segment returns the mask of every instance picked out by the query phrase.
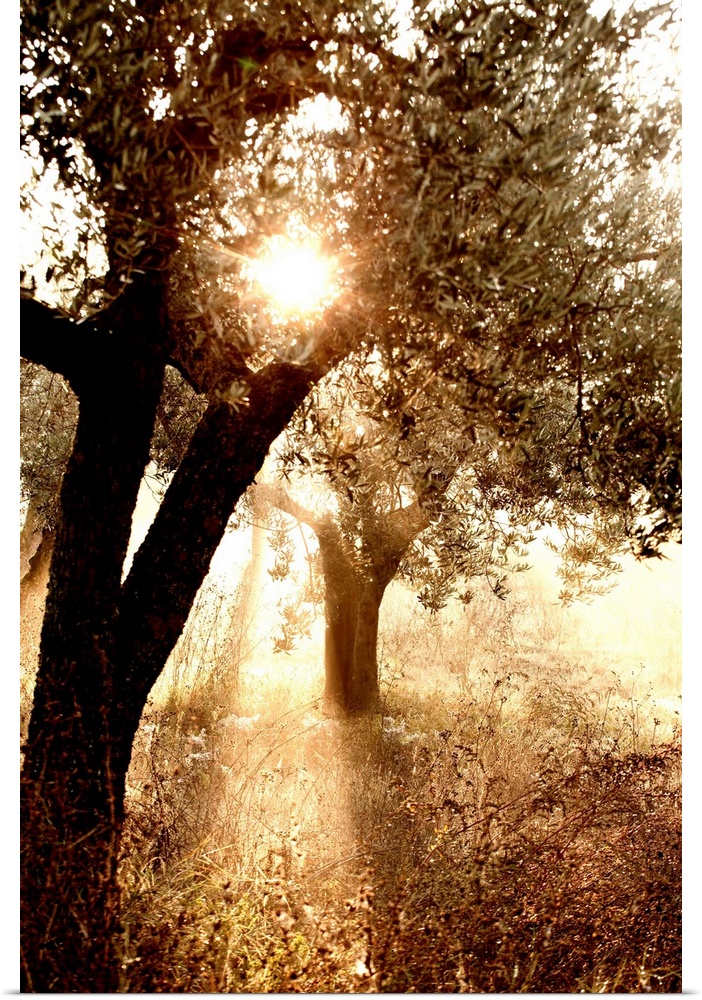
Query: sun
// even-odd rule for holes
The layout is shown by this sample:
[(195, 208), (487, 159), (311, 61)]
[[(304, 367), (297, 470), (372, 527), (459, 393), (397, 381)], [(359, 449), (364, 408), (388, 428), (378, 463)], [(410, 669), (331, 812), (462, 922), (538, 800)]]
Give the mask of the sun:
[(274, 310), (286, 319), (299, 318), (309, 318), (322, 311), (329, 305), (336, 295), (336, 268), (333, 260), (323, 254), (313, 240), (297, 241), (287, 236), (275, 236), (268, 239), (261, 253), (247, 265), (248, 277), (270, 303)]

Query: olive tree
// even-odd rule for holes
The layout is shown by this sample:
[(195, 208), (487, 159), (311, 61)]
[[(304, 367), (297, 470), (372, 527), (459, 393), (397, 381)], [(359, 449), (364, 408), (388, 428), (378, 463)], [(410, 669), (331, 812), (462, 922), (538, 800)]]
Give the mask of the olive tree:
[[(42, 232), (41, 270), (26, 265), (21, 288), (21, 349), (24, 359), (63, 376), (77, 400), (78, 417), (61, 489), (35, 691), (22, 772), (22, 972), (24, 990), (109, 991), (119, 987), (118, 860), (130, 748), (146, 698), (176, 641), (234, 507), (311, 388), (348, 357), (362, 362), (378, 350), (393, 374), (386, 405), (402, 415), (409, 405), (404, 386), (439, 369), (452, 374), (467, 413), (478, 406), (482, 421), (520, 433), (528, 405), (517, 387), (528, 378), (554, 378), (572, 390), (573, 461), (595, 490), (614, 488), (643, 544), (654, 547), (678, 526), (677, 397), (672, 378), (679, 361), (674, 209), (668, 227), (650, 215), (648, 173), (676, 142), (675, 122), (664, 102), (645, 110), (628, 96), (621, 71), (631, 44), (668, 8), (595, 20), (583, 0), (545, 5), (479, 2), (434, 9), (417, 2), (405, 25), (374, 0), (265, 6), (246, 1), (68, 0), (54, 5), (22, 0), (22, 142), (35, 176), (24, 192), (23, 209)], [(340, 261), (339, 295), (318, 321), (281, 328), (245, 295), (247, 261), (293, 216), (304, 223)], [(124, 575), (133, 509), (150, 452), (167, 370), (177, 369), (201, 398), (203, 411), (147, 536)], [(334, 127), (291, 130), (290, 117), (321, 94), (340, 111)], [(56, 212), (36, 199), (48, 182)], [(642, 503), (650, 516), (643, 528), (633, 517)]]
[[(322, 577), (325, 621), (325, 703), (338, 712), (375, 709), (380, 696), (377, 646), (380, 611), (386, 588), (396, 578), (415, 588), (420, 605), (435, 614), (454, 596), (469, 604), (475, 577), (486, 579), (496, 598), (507, 599), (509, 575), (527, 568), (528, 546), (545, 526), (558, 529), (560, 543), (549, 542), (560, 553), (563, 602), (608, 590), (619, 565), (616, 558), (630, 547), (631, 511), (617, 494), (594, 490), (573, 459), (581, 431), (572, 426), (573, 396), (556, 381), (521, 385), (520, 430), (482, 422), (479, 410), (466, 411), (464, 392), (457, 405), (458, 386), (435, 371), (432, 384), (415, 387), (401, 410), (391, 413), (383, 408), (388, 375), (375, 360), (366, 371), (355, 369), (353, 387), (321, 386), (302, 407), (277, 448), (282, 478), (250, 487), (248, 495), (252, 516), (278, 524), (280, 511), (313, 530), (319, 550), (308, 552), (309, 571)], [(293, 550), (286, 532), (278, 527), (270, 537), (277, 556), (273, 576), (283, 578), (290, 568)], [(295, 636), (295, 619), (286, 605), (283, 640), (276, 638), (276, 649), (287, 648)]]

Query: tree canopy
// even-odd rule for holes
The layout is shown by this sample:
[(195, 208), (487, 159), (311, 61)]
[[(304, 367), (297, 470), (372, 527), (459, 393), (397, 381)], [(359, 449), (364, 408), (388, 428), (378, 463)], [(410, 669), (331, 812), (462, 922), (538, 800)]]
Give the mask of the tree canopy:
[[(520, 11), (498, 4), (456, 6), (437, 19), (420, 10), (405, 37), (367, 4), (348, 10), (237, 11), (217, 4), (185, 15), (170, 8), (154, 17), (125, 3), (104, 23), (98, 6), (24, 15), (27, 34), (24, 119), (26, 148), (53, 166), (76, 204), (75, 253), (50, 262), (47, 272), (76, 317), (103, 311), (132, 273), (148, 272), (150, 255), (166, 254), (172, 275), (167, 292), (171, 359), (199, 391), (244, 395), (247, 364), (255, 370), (272, 357), (333, 363), (347, 353), (383, 352), (390, 375), (387, 401), (393, 413), (404, 410), (408, 378), (421, 370), (450, 372), (483, 422), (491, 412), (500, 434), (522, 426), (517, 378), (568, 382), (576, 396), (581, 464), (595, 491), (618, 489), (625, 504), (633, 480), (641, 486), (662, 535), (679, 516), (675, 423), (678, 416), (679, 238), (676, 197), (651, 181), (678, 141), (674, 103), (635, 104), (616, 65), (652, 14), (596, 22), (583, 3)], [(298, 226), (318, 233), (325, 250), (342, 261), (342, 293), (315, 330), (280, 328), (242, 284), (242, 272), (266, 235)], [(314, 94), (334, 102), (322, 132), (295, 111), (316, 105)], [(106, 274), (85, 274), (89, 248), (101, 247)], [(245, 16), (245, 30), (224, 28), (217, 46), (215, 26)], [(63, 60), (45, 42), (54, 35), (65, 49)], [(648, 449), (661, 459), (647, 465), (634, 458)], [(108, 155), (128, 135), (119, 158)], [(129, 38), (124, 67), (116, 59)]]

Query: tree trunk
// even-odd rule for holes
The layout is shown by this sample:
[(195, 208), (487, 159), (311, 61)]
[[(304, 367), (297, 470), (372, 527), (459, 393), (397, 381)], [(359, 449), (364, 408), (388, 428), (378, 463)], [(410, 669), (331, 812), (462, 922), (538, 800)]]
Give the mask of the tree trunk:
[(146, 463), (164, 366), (157, 352), (135, 364), (116, 348), (108, 370), (96, 371), (93, 386), (83, 385), (74, 449), (62, 486), (62, 519), (57, 529), (42, 634), (39, 665), (26, 745), (21, 785), (22, 991), (113, 991), (118, 987), (119, 967), (116, 950), (117, 890), (115, 875), (122, 823), (125, 777), (129, 763), (133, 730), (123, 718), (124, 694), (115, 662), (115, 637), (122, 569), (131, 531), (131, 516)]
[(353, 567), (346, 555), (341, 536), (333, 524), (326, 522), (316, 522), (316, 533), (319, 541), (325, 586), (325, 644), (324, 651), (325, 673), (325, 701), (329, 707), (346, 712), (350, 709), (353, 677), (354, 648), (358, 614), (358, 602), (357, 583)]
[(287, 504), (279, 503), (282, 509), (292, 512), (315, 530), (319, 541), (325, 584), (325, 700), (341, 712), (371, 711), (377, 708), (380, 696), (377, 651), (380, 609), (386, 588), (396, 575), (405, 552), (412, 541), (429, 523), (426, 513), (418, 503), (388, 512), (374, 511), (367, 538), (361, 539), (361, 552), (346, 545), (340, 529), (329, 520), (316, 520), (288, 500)]
[(279, 484), (261, 484), (256, 487), (260, 497), (313, 529), (318, 539), (325, 585), (325, 701), (330, 709), (343, 713), (375, 710), (379, 701), (379, 686), (377, 648), (380, 607), (387, 586), (396, 575), (403, 557), (412, 541), (430, 523), (425, 509), (416, 501), (408, 506), (386, 511), (371, 509), (363, 520), (362, 536), (351, 544), (331, 517), (319, 517), (302, 507)]
[(349, 699), (349, 708), (353, 711), (373, 711), (378, 707), (380, 695), (377, 648), (380, 608), (386, 587), (374, 579), (362, 581), (359, 586), (358, 614), (354, 639), (352, 684)]
[(325, 700), (330, 707), (343, 712), (370, 711), (377, 707), (379, 696), (377, 645), (380, 606), (385, 589), (374, 580), (367, 580), (357, 575), (348, 561), (337, 559), (330, 570), (323, 555), (325, 582)]
[[(324, 368), (309, 370), (277, 362), (251, 377), (248, 405), (237, 408), (215, 401), (203, 417), (125, 582), (121, 579), (139, 486), (146, 464), (165, 363), (162, 351), (149, 351), (149, 333), (164, 327), (161, 317), (151, 316), (147, 327), (136, 322), (120, 324), (120, 336), (95, 341), (106, 355), (85, 359), (88, 339), (76, 343), (74, 381), (80, 405), (74, 450), (65, 475), (42, 634), (40, 659), (21, 782), (22, 991), (115, 992), (120, 982), (119, 905), (116, 871), (123, 820), (125, 783), (133, 739), (146, 699), (178, 638), (236, 502), (259, 470), (270, 447)], [(26, 356), (41, 363), (39, 346), (44, 337), (49, 355), (65, 321), (48, 321), (45, 308), (31, 302), (26, 322), (46, 323), (36, 339), (29, 332)]]
[(370, 711), (378, 705), (379, 693), (377, 647), (379, 612), (386, 585), (361, 572), (347, 553), (339, 530), (329, 522), (317, 522), (316, 532), (319, 541), (325, 585), (325, 700), (329, 707), (341, 712)]
[(119, 634), (119, 660), (124, 666), (126, 687), (129, 691), (136, 723), (149, 693), (182, 631), (195, 598), (221, 540), (234, 507), (262, 467), (272, 442), (284, 429), (322, 371), (313, 374), (298, 366), (275, 362), (250, 377), (247, 405), (236, 409), (228, 403), (216, 401), (209, 405), (173, 478), (152, 525), (137, 553), (121, 592)]

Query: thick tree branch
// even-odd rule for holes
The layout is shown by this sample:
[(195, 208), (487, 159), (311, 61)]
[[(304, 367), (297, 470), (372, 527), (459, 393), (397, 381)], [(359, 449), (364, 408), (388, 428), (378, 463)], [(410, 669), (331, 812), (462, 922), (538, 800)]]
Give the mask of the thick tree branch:
[(135, 715), (132, 721), (136, 728), (143, 703), (181, 633), (194, 600), (238, 500), (255, 479), (275, 438), (283, 431), (313, 386), (352, 350), (359, 330), (352, 310), (345, 306), (332, 317), (320, 333), (312, 334), (310, 361), (306, 366), (276, 360), (247, 379), (248, 393), (243, 402), (235, 404), (215, 398), (205, 411), (147, 535), (122, 586), (117, 643), (122, 689), (128, 693)]
[(155, 520), (137, 555), (121, 592), (119, 637), (120, 657), (125, 673), (122, 683), (130, 693), (136, 711), (140, 711), (145, 693), (150, 689), (179, 636), (236, 503), (260, 470), (270, 447), (312, 387), (326, 371), (325, 367), (310, 369), (276, 361), (251, 377), (247, 402), (239, 407), (217, 401), (211, 403), (198, 425), (187, 452), (165, 496)]
[(255, 487), (254, 498), (277, 508), (295, 518), (302, 524), (306, 524), (316, 532), (320, 529), (323, 521), (294, 500), (280, 484), (259, 483)]
[(247, 382), (252, 374), (238, 348), (224, 339), (210, 337), (195, 347), (193, 343), (186, 342), (185, 338), (179, 338), (169, 360), (169, 364), (175, 368), (198, 394), (205, 393), (210, 397), (223, 391), (233, 382)]
[(95, 329), (95, 325), (88, 322), (80, 325), (54, 309), (22, 293), (20, 299), (20, 354), (26, 360), (42, 366), (65, 377), (77, 392), (88, 370), (94, 366), (95, 362), (104, 358), (108, 351), (108, 337)]

